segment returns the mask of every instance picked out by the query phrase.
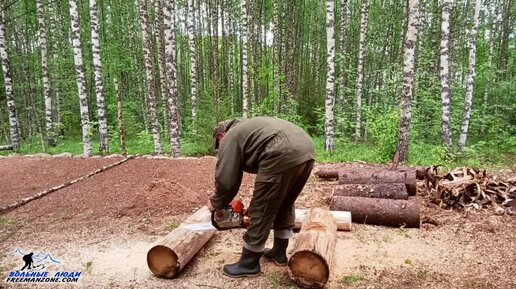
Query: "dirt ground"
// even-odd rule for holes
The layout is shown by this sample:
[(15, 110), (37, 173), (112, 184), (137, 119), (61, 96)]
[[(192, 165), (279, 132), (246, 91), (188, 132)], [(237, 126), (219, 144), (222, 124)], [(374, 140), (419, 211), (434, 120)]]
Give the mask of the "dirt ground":
[[(155, 278), (146, 265), (146, 254), (154, 242), (166, 235), (193, 212), (206, 204), (213, 185), (215, 158), (204, 157), (196, 159), (155, 159), (137, 158), (41, 198), (0, 216), (0, 288), (264, 288), (297, 288), (289, 279), (286, 267), (280, 268), (262, 259), (262, 274), (255, 278), (231, 279), (222, 274), (222, 265), (238, 260), (241, 247), (242, 230), (218, 232), (196, 256), (176, 279), (166, 280)], [(421, 185), (415, 200), (420, 204), (423, 223), (420, 229), (394, 228), (354, 223), (350, 232), (339, 232), (331, 276), (326, 288), (516, 288), (516, 216), (495, 216), (490, 209), (466, 212), (446, 211), (429, 202)], [(84, 175), (101, 166), (116, 162), (121, 158), (85, 159), (65, 158), (0, 158), (0, 207), (50, 187)], [(47, 252), (60, 261), (62, 265), (48, 265), (49, 269), (84, 272), (78, 284), (62, 284), (9, 284), (4, 282), (8, 272), (16, 270), (23, 265), (20, 255), (13, 254), (18, 247), (27, 252)], [(298, 208), (327, 207), (335, 181), (323, 181), (312, 176), (296, 204)], [(247, 205), (252, 192), (254, 176), (245, 174), (239, 195)], [(350, 166), (365, 166), (369, 164), (355, 163)], [(267, 242), (272, 243), (272, 235)]]

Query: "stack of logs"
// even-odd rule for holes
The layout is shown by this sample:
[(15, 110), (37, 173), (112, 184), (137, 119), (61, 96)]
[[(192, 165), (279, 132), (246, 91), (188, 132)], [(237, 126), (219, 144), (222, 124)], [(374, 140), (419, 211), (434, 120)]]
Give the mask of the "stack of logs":
[(330, 210), (341, 211), (350, 211), (352, 216), (352, 221), (356, 223), (374, 224), (378, 225), (411, 227), (418, 228), (420, 225), (420, 210), (417, 203), (409, 199), (409, 196), (415, 196), (417, 187), (416, 186), (417, 179), (423, 179), (426, 168), (419, 168), (404, 167), (394, 170), (374, 168), (372, 169), (358, 168), (346, 168), (335, 170), (321, 169), (315, 173), (319, 178), (330, 179), (338, 179), (339, 185), (333, 188), (333, 195), (330, 206)]

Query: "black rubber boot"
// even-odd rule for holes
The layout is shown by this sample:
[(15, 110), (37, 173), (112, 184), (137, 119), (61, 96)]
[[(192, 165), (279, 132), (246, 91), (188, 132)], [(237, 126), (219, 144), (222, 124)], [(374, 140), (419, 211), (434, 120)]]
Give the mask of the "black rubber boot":
[(247, 249), (243, 247), (242, 252), (240, 259), (237, 263), (225, 265), (223, 269), (224, 274), (230, 277), (236, 278), (241, 277), (253, 276), (257, 275), (261, 273), (260, 263), (259, 262), (263, 252), (254, 252)]
[(265, 250), (264, 255), (265, 258), (270, 260), (274, 262), (276, 265), (281, 266), (286, 266), (288, 262), (287, 256), (286, 255), (286, 251), (289, 243), (289, 239), (283, 239), (275, 237), (274, 239), (273, 248)]

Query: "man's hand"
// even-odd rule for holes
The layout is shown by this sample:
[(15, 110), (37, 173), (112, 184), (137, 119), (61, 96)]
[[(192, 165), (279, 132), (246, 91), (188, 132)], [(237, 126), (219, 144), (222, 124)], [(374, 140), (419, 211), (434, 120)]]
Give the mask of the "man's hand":
[(208, 204), (207, 205), (210, 212), (216, 211), (215, 210), (212, 205), (211, 202), (210, 198), (209, 200), (208, 198)]

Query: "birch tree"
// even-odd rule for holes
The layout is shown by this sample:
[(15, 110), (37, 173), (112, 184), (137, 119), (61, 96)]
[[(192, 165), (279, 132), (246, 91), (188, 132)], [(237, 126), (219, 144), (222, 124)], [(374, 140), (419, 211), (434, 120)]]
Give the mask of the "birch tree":
[(404, 59), (403, 82), (402, 99), (398, 143), (397, 150), (394, 157), (393, 162), (395, 164), (406, 161), (408, 156), (408, 148), (410, 140), (410, 132), (412, 116), (411, 113), (411, 101), (413, 92), (414, 74), (414, 56), (418, 33), (418, 26), (419, 12), (418, 10), (419, 0), (409, 0), (408, 17), (404, 49)]
[(331, 152), (334, 148), (333, 142), (334, 134), (334, 112), (333, 112), (335, 100), (334, 89), (334, 83), (335, 79), (334, 75), (335, 61), (335, 44), (334, 21), (334, 0), (327, 0), (326, 9), (326, 22), (327, 56), (327, 68), (326, 91), (325, 116), (325, 150)]
[(340, 24), (340, 53), (341, 57), (340, 76), (339, 89), (338, 91), (339, 95), (340, 111), (342, 115), (345, 110), (345, 91), (346, 85), (345, 76), (346, 78), (345, 71), (345, 62), (344, 60), (346, 39), (347, 21), (348, 14), (347, 11), (348, 4), (348, 0), (341, 0), (340, 9), (340, 15), (341, 19)]
[(100, 52), (99, 33), (99, 25), (98, 21), (96, 0), (90, 0), (89, 3), (90, 20), (91, 30), (91, 39), (93, 63), (93, 67), (95, 87), (97, 108), (97, 114), (99, 126), (99, 153), (104, 154), (109, 153), (108, 134), (106, 111), (106, 107), (104, 93), (102, 74), (102, 64)]
[(89, 111), (86, 90), (86, 84), (85, 80), (83, 62), (81, 49), (80, 30), (80, 26), (77, 2), (76, 0), (69, 0), (69, 6), (71, 22), (71, 34), (76, 74), (76, 78), (80, 107), (83, 143), (83, 154), (88, 157), (92, 155), (92, 146), (90, 136), (90, 128)]
[(242, 25), (241, 29), (242, 41), (241, 47), (242, 51), (242, 93), (243, 117), (246, 118), (248, 117), (248, 74), (247, 51), (248, 43), (247, 36), (248, 32), (247, 17), (246, 0), (241, 0)]
[(165, 56), (165, 52), (163, 30), (163, 0), (154, 0), (155, 16), (155, 38), (157, 50), (157, 57), (159, 73), (160, 92), (161, 94), (163, 106), (164, 128), (167, 135), (170, 129), (169, 127), (170, 121), (170, 114), (167, 103), (167, 86), (166, 77)]
[(473, 24), (470, 35), (469, 52), (469, 65), (466, 88), (466, 93), (464, 107), (464, 111), (460, 134), (457, 149), (458, 153), (462, 152), (467, 140), (469, 124), (471, 115), (472, 102), (473, 98), (473, 87), (476, 74), (476, 53), (477, 33), (478, 29), (481, 0), (475, 0), (475, 6)]
[(146, 0), (138, 0), (139, 12), (141, 31), (141, 35), (143, 47), (144, 57), (144, 64), (146, 76), (146, 82), (147, 92), (151, 122), (151, 127), (153, 136), (154, 148), (154, 153), (158, 155), (162, 153), (162, 148), (161, 144), (159, 126), (156, 109), (155, 86), (152, 67), (152, 58), (151, 54), (148, 21), (147, 9)]
[(483, 102), (482, 117), (480, 131), (480, 135), (483, 136), (485, 135), (486, 125), (486, 116), (488, 108), (488, 100), (491, 82), (492, 82), (493, 65), (493, 61), (495, 42), (495, 36), (497, 27), (498, 1), (494, 1), (492, 6), (491, 17), (491, 22), (490, 27), (488, 31), (488, 57), (487, 68), (488, 72), (487, 81), (484, 89)]
[(8, 116), (9, 122), (10, 133), (11, 143), (15, 151), (19, 150), (20, 144), (19, 126), (13, 92), (13, 86), (6, 43), (6, 35), (4, 21), (5, 16), (3, 11), (0, 11), (0, 57), (2, 62), (2, 66), (4, 81), (5, 92), (7, 101)]
[(44, 8), (40, 0), (36, 0), (36, 8), (38, 17), (39, 35), (40, 44), (42, 76), (43, 90), (44, 101), (45, 107), (45, 123), (46, 141), (49, 146), (55, 146), (55, 141), (54, 136), (52, 114), (52, 102), (50, 81), (49, 77), (48, 60), (47, 37), (47, 32), (45, 22), (45, 17)]
[(192, 122), (194, 125), (197, 117), (197, 109), (196, 105), (197, 101), (197, 71), (196, 58), (195, 27), (194, 0), (189, 0), (189, 4), (188, 21), (189, 50), (190, 56), (190, 77), (191, 87), (190, 91), (191, 103), (191, 108)]
[(451, 0), (443, 0), (442, 5), (441, 39), (440, 48), (440, 68), (441, 90), (441, 100), (442, 110), (441, 116), (442, 132), (442, 140), (447, 149), (448, 153), (452, 153), (453, 151), (451, 124), (451, 99), (450, 76), (449, 49), (449, 39), (450, 35), (449, 30), (449, 23), (451, 4)]
[(171, 148), (171, 156), (176, 158), (181, 156), (180, 147), (179, 115), (178, 108), (177, 74), (176, 54), (175, 49), (176, 44), (175, 37), (175, 24), (173, 20), (173, 16), (175, 12), (174, 7), (174, 0), (165, 1), (164, 13), (165, 47), (165, 54), (167, 82), (168, 87), (167, 102), (171, 115), (171, 119), (169, 136)]
[(362, 111), (362, 97), (363, 77), (363, 73), (365, 53), (365, 44), (368, 25), (369, 0), (362, 0), (361, 5), (361, 13), (360, 34), (360, 38), (358, 58), (357, 76), (356, 97), (356, 117), (355, 134), (355, 138), (358, 142), (362, 137), (361, 133)]

